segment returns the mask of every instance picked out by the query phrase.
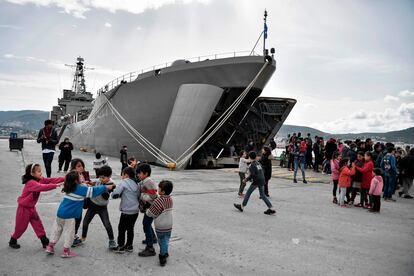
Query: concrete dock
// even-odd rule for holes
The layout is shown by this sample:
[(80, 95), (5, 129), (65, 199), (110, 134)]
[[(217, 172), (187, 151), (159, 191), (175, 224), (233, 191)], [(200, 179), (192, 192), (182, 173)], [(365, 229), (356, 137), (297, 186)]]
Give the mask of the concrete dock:
[[(23, 187), (20, 178), (23, 173), (24, 164), (35, 162), (43, 166), (40, 147), (35, 141), (25, 141), (23, 152), (9, 151), (8, 140), (0, 140), (0, 166), (2, 173), (0, 180), (0, 230), (3, 234), (0, 240), (0, 275), (7, 275), (221, 275), (414, 275), (414, 200), (397, 198), (397, 202), (382, 202), (381, 214), (372, 214), (361, 208), (340, 208), (332, 203), (330, 177), (319, 174), (309, 175), (310, 184), (292, 183), (290, 174), (286, 169), (275, 168), (274, 175), (270, 182), (270, 199), (278, 212), (274, 217), (262, 214), (266, 207), (256, 191), (242, 214), (232, 204), (242, 201), (236, 196), (239, 183), (238, 175), (232, 169), (214, 170), (169, 171), (163, 168), (153, 167), (152, 178), (156, 181), (168, 179), (173, 181), (174, 217), (173, 236), (170, 246), (170, 257), (165, 267), (158, 266), (158, 257), (140, 258), (136, 253), (143, 248), (142, 213), (138, 218), (135, 229), (134, 252), (119, 255), (107, 250), (108, 242), (106, 232), (99, 218), (95, 217), (90, 226), (88, 239), (84, 245), (74, 249), (78, 254), (76, 258), (62, 259), (58, 254), (47, 256), (30, 226), (19, 241), (22, 247), (17, 250), (8, 247), (8, 242), (15, 223), (16, 201)], [(42, 193), (37, 208), (49, 236), (62, 193), (58, 190)], [(120, 214), (118, 199), (109, 202), (109, 213), (115, 237)], [(74, 151), (72, 155), (83, 159), (88, 170), (92, 172), (93, 153)], [(118, 159), (109, 157), (109, 164), (113, 169), (115, 182), (119, 181), (120, 163)], [(53, 176), (62, 175), (57, 173), (57, 152), (53, 164)], [(56, 246), (57, 254), (62, 249), (62, 239)]]

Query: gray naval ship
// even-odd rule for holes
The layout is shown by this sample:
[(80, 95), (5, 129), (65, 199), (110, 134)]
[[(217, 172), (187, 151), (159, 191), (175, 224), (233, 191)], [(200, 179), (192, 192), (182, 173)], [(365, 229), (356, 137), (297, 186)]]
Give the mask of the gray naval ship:
[(250, 147), (259, 150), (262, 146), (270, 143), (296, 103), (295, 99), (260, 96), (265, 86), (276, 70), (276, 64), (273, 47), (270, 54), (265, 48), (262, 56), (252, 53), (235, 53), (190, 59), (179, 60), (138, 72), (133, 72), (117, 78), (98, 90), (96, 98), (86, 90), (84, 74), (84, 60), (80, 56), (77, 60), (72, 89), (64, 90), (63, 97), (58, 100), (58, 106), (53, 107), (51, 118), (60, 126), (60, 137), (69, 137), (76, 148), (118, 157), (122, 145), (128, 146), (128, 156), (135, 156), (137, 159), (169, 167), (189, 168), (194, 167), (213, 167), (237, 164), (236, 153), (250, 143)]

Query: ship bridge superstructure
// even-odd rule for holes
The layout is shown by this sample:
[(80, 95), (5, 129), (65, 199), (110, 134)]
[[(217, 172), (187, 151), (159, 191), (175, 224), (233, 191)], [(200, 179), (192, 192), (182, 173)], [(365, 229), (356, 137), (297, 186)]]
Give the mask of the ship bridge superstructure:
[(84, 66), (84, 59), (78, 56), (77, 61), (74, 65), (70, 65), (66, 64), (64, 65), (74, 69), (73, 81), (71, 90), (67, 89), (63, 89), (63, 97), (58, 99), (58, 106), (54, 106), (51, 115), (51, 119), (59, 126), (64, 124), (71, 123), (83, 120), (87, 118), (91, 111), (93, 107), (93, 95), (91, 92), (87, 92), (86, 88), (86, 84), (84, 72), (86, 70), (92, 70), (95, 68), (89, 68)]

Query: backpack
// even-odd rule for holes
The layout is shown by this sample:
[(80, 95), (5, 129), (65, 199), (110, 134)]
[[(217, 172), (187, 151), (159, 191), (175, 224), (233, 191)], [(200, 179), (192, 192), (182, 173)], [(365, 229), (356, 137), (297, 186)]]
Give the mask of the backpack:
[(391, 169), (391, 163), (389, 158), (387, 157), (385, 157), (383, 161), (383, 165), (384, 169), (385, 172), (389, 172)]

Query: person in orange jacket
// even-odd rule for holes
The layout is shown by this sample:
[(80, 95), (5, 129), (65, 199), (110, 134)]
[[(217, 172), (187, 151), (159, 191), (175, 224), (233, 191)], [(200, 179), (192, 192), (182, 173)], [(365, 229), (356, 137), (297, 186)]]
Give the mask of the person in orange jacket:
[(340, 172), (339, 176), (338, 183), (340, 190), (340, 206), (343, 207), (348, 207), (345, 203), (345, 199), (347, 188), (351, 187), (351, 176), (355, 174), (355, 164), (354, 166), (353, 164), (351, 168), (351, 161), (349, 159), (345, 158), (340, 161), (339, 166), (339, 172)]

